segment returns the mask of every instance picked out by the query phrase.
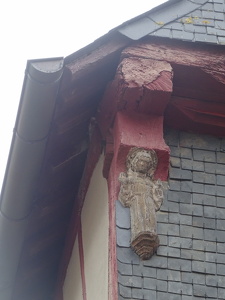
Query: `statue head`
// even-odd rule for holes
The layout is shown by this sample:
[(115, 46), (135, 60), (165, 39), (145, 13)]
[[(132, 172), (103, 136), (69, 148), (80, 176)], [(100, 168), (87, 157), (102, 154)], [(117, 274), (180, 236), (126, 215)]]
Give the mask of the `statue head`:
[(128, 154), (126, 163), (128, 171), (129, 169), (135, 172), (145, 174), (150, 177), (152, 177), (157, 167), (158, 160), (157, 157), (156, 152), (153, 150), (147, 150), (135, 147), (131, 148)]

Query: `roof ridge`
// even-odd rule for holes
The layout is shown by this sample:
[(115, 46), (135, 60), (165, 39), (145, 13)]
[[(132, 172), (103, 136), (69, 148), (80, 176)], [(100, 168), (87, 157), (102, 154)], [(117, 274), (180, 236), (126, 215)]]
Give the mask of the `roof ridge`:
[(138, 40), (143, 37), (147, 35), (151, 34), (162, 28), (170, 23), (175, 21), (200, 8), (210, 0), (182, 0), (180, 1), (172, 1), (170, 5), (164, 6), (163, 5), (161, 9), (157, 10), (150, 11), (148, 16), (147, 14), (142, 18), (126, 24), (122, 27), (118, 28), (118, 31), (129, 38), (134, 40)]

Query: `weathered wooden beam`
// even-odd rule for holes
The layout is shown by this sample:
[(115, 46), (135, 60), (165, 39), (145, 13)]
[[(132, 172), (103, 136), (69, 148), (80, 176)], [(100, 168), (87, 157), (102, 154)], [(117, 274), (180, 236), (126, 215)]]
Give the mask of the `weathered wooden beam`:
[(157, 61), (152, 59), (134, 58), (132, 57), (123, 59), (117, 69), (116, 75), (113, 81), (107, 88), (100, 107), (98, 121), (103, 137), (105, 137), (114, 120), (117, 111), (127, 111), (148, 114), (163, 115), (165, 109), (172, 93), (172, 83), (173, 73), (170, 64), (164, 61)]
[(150, 43), (148, 42), (143, 42), (136, 44), (123, 50), (122, 54), (122, 58), (133, 57), (158, 60), (159, 61), (165, 61), (171, 64), (174, 64), (186, 66), (194, 66), (199, 67), (213, 76), (219, 81), (225, 82), (224, 73), (225, 75), (224, 65), (225, 61), (224, 52), (221, 48), (215, 47), (208, 47), (204, 45), (204, 49), (201, 45), (196, 45), (179, 42), (175, 43), (171, 43), (158, 41)]

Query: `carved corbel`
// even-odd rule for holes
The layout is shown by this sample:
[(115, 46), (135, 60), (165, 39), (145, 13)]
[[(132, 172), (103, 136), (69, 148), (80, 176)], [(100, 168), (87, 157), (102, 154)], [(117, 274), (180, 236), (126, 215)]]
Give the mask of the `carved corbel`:
[(131, 223), (131, 247), (140, 258), (144, 260), (149, 259), (155, 252), (159, 244), (159, 240), (156, 228), (157, 223), (156, 220), (156, 211), (159, 210), (163, 200), (163, 193), (162, 184), (160, 180), (154, 181), (154, 174), (157, 168), (158, 160), (155, 150), (145, 150), (141, 148), (133, 147), (129, 152), (126, 161), (126, 165), (127, 171), (124, 173), (120, 173), (119, 178), (121, 185), (119, 195), (120, 202), (126, 207), (130, 207)]

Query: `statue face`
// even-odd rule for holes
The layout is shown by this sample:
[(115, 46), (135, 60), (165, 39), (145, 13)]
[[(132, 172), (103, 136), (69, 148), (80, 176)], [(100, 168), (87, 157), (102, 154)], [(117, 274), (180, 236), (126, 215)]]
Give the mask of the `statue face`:
[(153, 168), (153, 164), (152, 159), (150, 154), (146, 152), (139, 152), (141, 153), (137, 153), (137, 154), (134, 158), (131, 164), (131, 166), (132, 170), (138, 172), (142, 173), (146, 173), (150, 171), (149, 170)]

